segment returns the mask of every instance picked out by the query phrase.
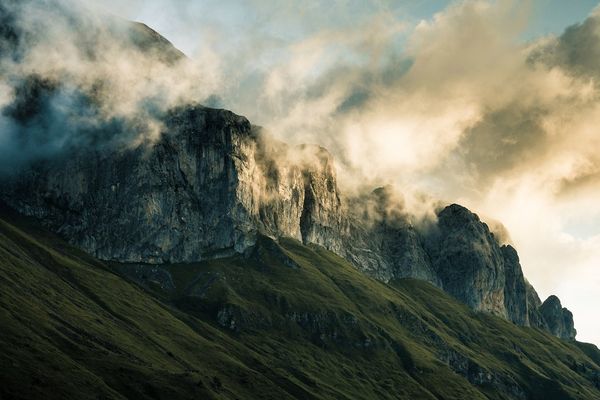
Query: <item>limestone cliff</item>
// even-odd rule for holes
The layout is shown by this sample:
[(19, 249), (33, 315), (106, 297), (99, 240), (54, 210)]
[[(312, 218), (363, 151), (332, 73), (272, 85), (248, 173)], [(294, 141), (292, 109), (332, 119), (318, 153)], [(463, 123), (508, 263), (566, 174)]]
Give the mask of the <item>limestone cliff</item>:
[(442, 282), (442, 287), (448, 292), (475, 309), (484, 310), (505, 317), (509, 317), (505, 304), (505, 286), (506, 278), (504, 264), (504, 257), (499, 245), (486, 225), (480, 222), (478, 217), (463, 207), (453, 204), (442, 210), (438, 215), (437, 229), (432, 233), (428, 241), (428, 246), (432, 259), (433, 265)]
[(511, 245), (505, 245), (500, 248), (503, 255), (505, 274), (504, 297), (504, 304), (508, 314), (513, 322), (519, 325), (531, 325), (528, 315), (528, 308), (532, 307), (528, 304), (527, 293), (527, 283), (524, 277), (517, 252)]
[(427, 281), (441, 288), (441, 283), (431, 264), (430, 258), (424, 247), (423, 238), (412, 223), (410, 216), (402, 208), (402, 201), (396, 197), (393, 188), (387, 186), (375, 189), (370, 194), (347, 199), (347, 212), (350, 223), (349, 236), (344, 242), (345, 246), (342, 250), (342, 254), (369, 275), (386, 282), (396, 279), (407, 278), (415, 278)]
[[(331, 157), (321, 148), (301, 149), (301, 153), (314, 156), (316, 161), (303, 165), (304, 160), (281, 166), (275, 158), (268, 158), (263, 145), (246, 119), (230, 112), (197, 106), (174, 110), (166, 118), (167, 132), (155, 143), (130, 149), (85, 149), (58, 159), (39, 163), (2, 188), (2, 196), (8, 204), (26, 214), (38, 217), (49, 227), (98, 258), (126, 262), (160, 263), (197, 261), (205, 257), (243, 251), (253, 244), (257, 231), (273, 236), (287, 236), (339, 250), (341, 244), (335, 233), (344, 232), (344, 225)], [(278, 152), (295, 151), (282, 144), (278, 144)]]
[(571, 312), (567, 309), (562, 307), (560, 300), (555, 296), (549, 296), (542, 304), (539, 309), (548, 330), (554, 335), (567, 340), (574, 340), (576, 335), (576, 331), (574, 327), (573, 316)]
[(545, 323), (541, 314), (540, 309), (542, 303), (535, 289), (530, 283), (526, 281), (527, 310), (528, 314), (527, 316), (530, 326), (537, 327), (544, 329), (547, 329), (546, 323)]

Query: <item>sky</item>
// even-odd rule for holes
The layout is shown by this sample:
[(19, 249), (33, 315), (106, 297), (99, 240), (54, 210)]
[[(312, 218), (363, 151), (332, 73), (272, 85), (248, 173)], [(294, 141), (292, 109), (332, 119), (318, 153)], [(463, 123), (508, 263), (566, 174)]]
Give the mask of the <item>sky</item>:
[[(304, 34), (312, 29), (320, 29), (352, 23), (357, 19), (356, 15), (367, 15), (383, 10), (392, 12), (394, 16), (405, 22), (413, 25), (422, 20), (431, 19), (435, 13), (443, 12), (454, 1), (448, 0), (400, 0), (356, 1), (346, 0), (318, 1), (312, 0), (296, 6), (298, 13), (283, 19), (277, 19), (295, 8), (292, 1), (271, 2), (254, 0), (250, 1), (178, 0), (133, 0), (126, 2), (115, 0), (82, 0), (89, 4), (125, 18), (147, 23), (172, 41), (176, 46), (187, 54), (193, 54), (202, 40), (204, 29), (202, 25), (224, 25), (229, 27), (234, 36), (243, 36), (245, 31), (258, 22), (265, 25), (273, 34), (285, 37), (289, 35)], [(558, 0), (536, 0), (530, 2), (530, 17), (523, 37), (529, 39), (549, 34), (560, 34), (567, 26), (583, 21), (597, 4), (597, 0), (576, 0), (569, 2)]]
[[(600, 294), (600, 131), (600, 12), (595, 1), (528, 0), (420, 1), (363, 0), (296, 1), (238, 0), (151, 0), (147, 1), (79, 0), (88, 8), (98, 8), (126, 19), (143, 22), (166, 37), (192, 60), (181, 71), (159, 70), (157, 88), (170, 93), (169, 102), (191, 93), (210, 105), (232, 109), (284, 141), (319, 143), (336, 155), (340, 183), (348, 193), (391, 183), (405, 195), (407, 207), (416, 214), (428, 211), (422, 195), (466, 205), (492, 226), (501, 221), (510, 234), (505, 240), (517, 248), (525, 275), (543, 299), (554, 293), (573, 312), (579, 340), (600, 344)], [(146, 71), (157, 67), (134, 58), (118, 64), (88, 66), (79, 78), (86, 80), (92, 66), (97, 74), (110, 72), (116, 90), (114, 112), (136, 106), (132, 101), (148, 91), (147, 81), (122, 81), (128, 70)], [(45, 51), (42, 65), (65, 64), (64, 56), (54, 61)]]

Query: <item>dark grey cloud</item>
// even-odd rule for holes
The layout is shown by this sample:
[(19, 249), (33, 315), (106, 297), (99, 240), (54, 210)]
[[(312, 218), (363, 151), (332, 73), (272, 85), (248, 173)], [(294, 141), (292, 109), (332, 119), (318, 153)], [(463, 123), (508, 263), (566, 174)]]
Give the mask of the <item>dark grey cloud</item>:
[(600, 15), (596, 12), (587, 18), (582, 22), (568, 27), (559, 37), (536, 49), (531, 53), (531, 62), (540, 62), (550, 67), (558, 66), (566, 70), (575, 75), (583, 77), (596, 78), (600, 77), (600, 70), (597, 63), (600, 59)]
[(514, 169), (530, 161), (532, 157), (538, 157), (550, 149), (551, 139), (546, 133), (542, 125), (543, 116), (549, 111), (534, 105), (523, 105), (516, 103), (511, 103), (505, 107), (484, 114), (480, 120), (472, 127), (466, 130), (462, 139), (458, 145), (457, 151), (466, 163), (473, 166), (472, 172), (477, 176), (476, 186), (488, 185), (497, 177), (509, 173)]

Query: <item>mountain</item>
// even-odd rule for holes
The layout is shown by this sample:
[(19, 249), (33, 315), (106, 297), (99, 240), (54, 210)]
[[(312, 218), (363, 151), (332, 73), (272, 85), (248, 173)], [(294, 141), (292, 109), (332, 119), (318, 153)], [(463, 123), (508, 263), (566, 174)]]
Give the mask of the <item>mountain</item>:
[(395, 280), (387, 284), (366, 276), (345, 260), (318, 245), (305, 245), (294, 239), (273, 240), (262, 235), (246, 254), (188, 264), (157, 265), (109, 263), (95, 259), (39, 227), (38, 223), (4, 208), (0, 212), (0, 381), (0, 397), (9, 399), (124, 398), (149, 399), (234, 399), (239, 398), (298, 399), (589, 399), (600, 398), (600, 351), (593, 345), (564, 341), (538, 329), (517, 326), (499, 317), (474, 311), (425, 281), (410, 279)]
[[(22, 165), (9, 164), (10, 172), (1, 179), (0, 199), (25, 215), (33, 216), (76, 246), (102, 260), (155, 264), (189, 262), (246, 253), (260, 235), (293, 238), (307, 244), (319, 244), (351, 262), (357, 269), (384, 282), (402, 278), (416, 278), (430, 282), (476, 310), (489, 312), (524, 326), (544, 328), (567, 340), (576, 337), (572, 314), (551, 298), (542, 304), (532, 286), (526, 283), (515, 248), (501, 245), (479, 217), (457, 204), (438, 208), (436, 220), (422, 224), (405, 211), (389, 186), (355, 197), (346, 197), (337, 184), (334, 158), (326, 149), (313, 145), (291, 146), (276, 140), (237, 114), (185, 102), (160, 108), (154, 99), (147, 99), (129, 116), (105, 111), (130, 105), (114, 102), (110, 88), (116, 78), (97, 65), (117, 65), (123, 57), (134, 59), (143, 86), (161, 78), (145, 71), (158, 65), (159, 76), (178, 68), (188, 60), (172, 44), (147, 26), (107, 17), (96, 20), (80, 10), (71, 12), (63, 2), (38, 3), (9, 1), (0, 6), (0, 18), (6, 23), (0, 32), (4, 59), (23, 67), (7, 70), (14, 89), (12, 100), (1, 110), (16, 144), (11, 154), (33, 152), (37, 156)], [(42, 75), (31, 62), (35, 48), (55, 34), (73, 42), (68, 54), (88, 68), (92, 79), (70, 64)], [(156, 137), (139, 136), (152, 126), (159, 130)]]
[[(523, 274), (516, 249), (502, 243), (477, 215), (458, 204), (440, 205), (429, 220), (420, 220), (405, 210), (394, 188), (382, 187), (351, 197), (337, 183), (335, 160), (328, 150), (316, 145), (288, 145), (230, 111), (205, 107), (185, 96), (164, 94), (170, 86), (189, 60), (156, 32), (146, 26), (112, 18), (95, 20), (70, 11), (63, 2), (0, 2), (0, 76), (13, 90), (0, 115), (6, 139), (0, 147), (0, 198), (2, 202), (0, 232), (1, 395), (8, 398), (337, 398), (409, 398), (580, 399), (599, 398), (599, 350), (594, 346), (576, 342), (573, 316), (554, 295), (542, 302)], [(76, 67), (51, 58), (46, 38), (62, 38)], [(123, 91), (120, 87), (124, 71), (135, 81)]]
[(422, 279), (435, 284), (476, 310), (488, 311), (521, 325), (547, 328), (567, 340), (576, 336), (569, 310), (542, 311), (542, 305), (529, 300), (538, 296), (532, 287), (527, 288), (516, 251), (511, 246), (501, 246), (489, 229), (477, 216), (461, 206), (451, 205), (441, 209), (434, 224), (421, 232), (412, 225), (409, 216), (394, 211), (388, 188), (379, 188), (365, 198), (345, 202), (337, 185), (333, 157), (319, 146), (290, 146), (269, 138), (243, 118), (228, 111), (195, 106), (172, 109), (164, 117), (165, 130), (157, 142), (126, 149), (102, 148), (81, 148), (62, 157), (40, 162), (6, 181), (0, 190), (0, 198), (21, 213), (39, 218), (43, 224), (80, 248), (103, 260), (154, 264), (192, 262), (247, 252), (261, 235), (293, 238), (307, 244), (318, 244), (345, 258), (361, 271), (384, 282), (407, 277)]

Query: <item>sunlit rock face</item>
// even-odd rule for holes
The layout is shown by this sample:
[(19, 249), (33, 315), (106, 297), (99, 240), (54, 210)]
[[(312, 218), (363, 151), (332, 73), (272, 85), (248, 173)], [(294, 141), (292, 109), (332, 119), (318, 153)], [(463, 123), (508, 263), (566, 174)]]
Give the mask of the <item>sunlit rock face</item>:
[[(189, 105), (172, 111), (164, 119), (164, 132), (156, 142), (123, 148), (111, 146), (78, 149), (61, 157), (38, 163), (3, 185), (0, 194), (7, 203), (23, 213), (40, 218), (44, 224), (64, 236), (69, 241), (101, 259), (123, 262), (165, 263), (198, 261), (206, 258), (245, 252), (254, 242), (258, 233), (274, 237), (291, 237), (303, 242), (321, 245), (346, 258), (367, 274), (384, 281), (408, 277), (427, 280), (440, 287), (440, 282), (430, 263), (417, 230), (402, 216), (381, 214), (381, 218), (375, 220), (359, 218), (342, 200), (337, 183), (334, 160), (326, 149), (312, 145), (291, 146), (268, 137), (242, 117), (228, 111)], [(366, 200), (382, 209), (389, 207), (389, 200), (379, 188)]]
[[(40, 163), (17, 178), (14, 184), (3, 187), (3, 198), (11, 205), (25, 214), (36, 216), (69, 240), (99, 258), (124, 262), (140, 262), (153, 263), (198, 261), (206, 257), (243, 251), (253, 244), (257, 232), (278, 236), (287, 236), (339, 250), (341, 243), (334, 233), (344, 232), (344, 223), (331, 157), (322, 149), (301, 150), (315, 156), (317, 162), (304, 166), (299, 161), (278, 169), (276, 159), (267, 157), (249, 122), (244, 118), (227, 111), (196, 107), (188, 107), (171, 112), (166, 119), (167, 130), (156, 143), (129, 149), (86, 150), (49, 162)], [(280, 144), (280, 152), (292, 152), (286, 146)]]

